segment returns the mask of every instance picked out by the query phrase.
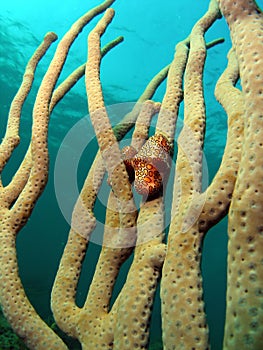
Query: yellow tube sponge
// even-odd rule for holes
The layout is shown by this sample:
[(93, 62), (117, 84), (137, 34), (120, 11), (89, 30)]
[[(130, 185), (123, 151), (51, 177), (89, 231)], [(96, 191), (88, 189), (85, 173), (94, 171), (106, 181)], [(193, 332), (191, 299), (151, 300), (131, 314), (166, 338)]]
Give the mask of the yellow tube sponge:
[(226, 322), (225, 326), (224, 349), (261, 349), (263, 342), (263, 291), (262, 287), (263, 275), (262, 257), (263, 253), (263, 165), (263, 75), (262, 71), (263, 59), (263, 43), (262, 39), (263, 17), (262, 13), (254, 1), (236, 0), (238, 1), (219, 0), (220, 8), (228, 23), (234, 48), (236, 53), (240, 69), (240, 75), (244, 98), (245, 115), (244, 136), (241, 159), (235, 187), (229, 213), (229, 229), (227, 299)]

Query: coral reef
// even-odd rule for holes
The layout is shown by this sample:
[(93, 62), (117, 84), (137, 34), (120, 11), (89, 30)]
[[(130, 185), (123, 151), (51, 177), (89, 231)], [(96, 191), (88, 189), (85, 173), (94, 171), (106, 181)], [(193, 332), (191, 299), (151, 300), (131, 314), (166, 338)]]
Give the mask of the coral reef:
[[(8, 184), (0, 183), (0, 304), (5, 316), (18, 338), (12, 333), (1, 316), (1, 349), (9, 348), (30, 349), (73, 349), (74, 347), (61, 331), (78, 341), (83, 349), (123, 350), (128, 349), (209, 349), (209, 333), (204, 304), (201, 265), (203, 243), (206, 233), (229, 213), (228, 273), (224, 350), (245, 349), (261, 350), (263, 342), (263, 295), (262, 291), (263, 271), (262, 257), (263, 249), (263, 115), (262, 72), (263, 46), (262, 35), (263, 15), (254, 0), (211, 0), (207, 11), (194, 25), (188, 37), (177, 44), (171, 64), (159, 72), (149, 83), (131, 111), (113, 127), (104, 101), (100, 67), (103, 56), (123, 40), (120, 36), (101, 49), (101, 39), (114, 17), (113, 0), (106, 0), (78, 19), (59, 42), (51, 62), (40, 84), (32, 113), (32, 134), (27, 152), (16, 173)], [(16, 236), (27, 223), (38, 200), (47, 185), (49, 168), (48, 133), (50, 116), (56, 105), (84, 74), (89, 115), (98, 142), (99, 150), (90, 168), (73, 211), (70, 230), (53, 285), (50, 302), (55, 321), (48, 325), (38, 314), (28, 298), (20, 278), (16, 250)], [(208, 49), (220, 43), (221, 39), (206, 44), (205, 33), (222, 15), (228, 24), (233, 46), (228, 55), (228, 63), (216, 85), (215, 96), (225, 110), (228, 119), (227, 142), (219, 169), (207, 189), (202, 189), (203, 152), (206, 122), (206, 111), (203, 80), (204, 67)], [(5, 135), (0, 145), (0, 174), (4, 169), (20, 141), (20, 120), (22, 107), (30, 91), (38, 63), (58, 36), (51, 31), (46, 36), (29, 61), (20, 88), (11, 104)], [(93, 278), (83, 305), (79, 306), (75, 298), (83, 262), (96, 224), (94, 208), (106, 172), (109, 190), (102, 245)], [(87, 61), (57, 86), (58, 80), (71, 46), (84, 27), (100, 13), (100, 18), (89, 33), (87, 42), (88, 54)], [(166, 185), (171, 171), (179, 109), (184, 99), (184, 123), (178, 139), (171, 205), (171, 218), (166, 241), (165, 237)], [(149, 346), (150, 322), (157, 284), (160, 283), (162, 330), (162, 342)], [(132, 259), (125, 281), (116, 298), (112, 300), (113, 290), (122, 266), (128, 258)], [(163, 102), (157, 103), (153, 100), (156, 89), (167, 78)], [(132, 129), (131, 145), (121, 151), (119, 141)], [(150, 136), (151, 121), (154, 114), (158, 114), (154, 135)], [(135, 190), (142, 196), (138, 209), (135, 200)], [(240, 77), (241, 89), (235, 86)]]

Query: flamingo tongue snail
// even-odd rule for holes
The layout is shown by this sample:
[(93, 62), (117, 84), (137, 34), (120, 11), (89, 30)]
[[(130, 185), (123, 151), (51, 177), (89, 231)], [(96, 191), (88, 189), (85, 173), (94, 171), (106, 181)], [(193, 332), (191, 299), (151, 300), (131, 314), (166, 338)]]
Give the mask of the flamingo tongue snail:
[(136, 151), (133, 147), (126, 147), (122, 150), (125, 165), (131, 181), (134, 179), (134, 185), (136, 192), (151, 199), (158, 196), (162, 193), (163, 187), (168, 177), (170, 167), (170, 163), (172, 151), (172, 146), (165, 136), (157, 132), (155, 135), (149, 138), (136, 155), (134, 155)]

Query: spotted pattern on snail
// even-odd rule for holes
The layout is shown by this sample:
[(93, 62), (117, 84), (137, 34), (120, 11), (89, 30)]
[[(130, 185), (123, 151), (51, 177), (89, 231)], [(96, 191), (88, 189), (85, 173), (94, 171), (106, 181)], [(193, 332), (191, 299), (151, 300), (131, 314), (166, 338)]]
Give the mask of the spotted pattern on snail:
[[(149, 197), (155, 197), (162, 193), (163, 187), (168, 175), (170, 166), (170, 156), (172, 152), (172, 146), (163, 134), (155, 134), (154, 136), (150, 137), (137, 154), (131, 158), (127, 157), (124, 162), (131, 179), (131, 173), (134, 173), (135, 179), (134, 183), (135, 189), (141, 195)], [(132, 153), (132, 150), (128, 151)]]

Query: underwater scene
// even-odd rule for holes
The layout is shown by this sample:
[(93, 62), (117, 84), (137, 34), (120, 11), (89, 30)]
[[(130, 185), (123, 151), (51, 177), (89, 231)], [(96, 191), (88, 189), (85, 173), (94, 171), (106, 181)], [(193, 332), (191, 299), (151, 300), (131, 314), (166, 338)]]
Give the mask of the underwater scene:
[(262, 149), (263, 133), (263, 81), (262, 0), (144, 1), (101, 0), (27, 1), (10, 0), (0, 5), (0, 101), (1, 111), (0, 138), (0, 350), (15, 349), (111, 349), (260, 350), (263, 343), (263, 184)]

